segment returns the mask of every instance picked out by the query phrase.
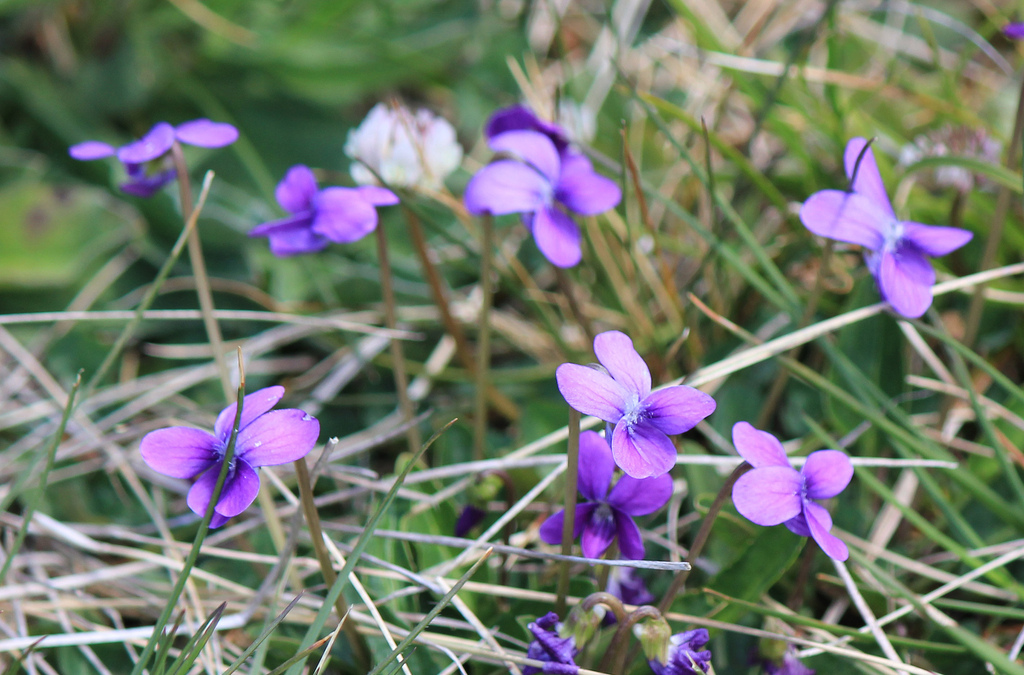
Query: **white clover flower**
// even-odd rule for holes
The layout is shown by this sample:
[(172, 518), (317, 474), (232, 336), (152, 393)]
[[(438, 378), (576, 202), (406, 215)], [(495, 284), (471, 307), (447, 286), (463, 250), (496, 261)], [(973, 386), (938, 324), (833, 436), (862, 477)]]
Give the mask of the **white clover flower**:
[(440, 189), (444, 179), (460, 165), (464, 151), (457, 140), (454, 128), (448, 121), (422, 108), (414, 113), (403, 106), (378, 103), (359, 126), (349, 132), (344, 151), (347, 156), (355, 160), (349, 170), (354, 181), (361, 185), (377, 185), (375, 173), (391, 186)]

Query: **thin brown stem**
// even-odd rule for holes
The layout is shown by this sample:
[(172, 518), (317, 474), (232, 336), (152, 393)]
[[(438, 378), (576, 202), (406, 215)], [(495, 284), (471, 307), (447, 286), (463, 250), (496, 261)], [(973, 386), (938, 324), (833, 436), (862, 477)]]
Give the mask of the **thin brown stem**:
[[(409, 453), (416, 453), (422, 444), (419, 428), (412, 423), (415, 413), (413, 404), (408, 394), (408, 378), (405, 362), (402, 341), (392, 337), (389, 344), (392, 360), (393, 372), (401, 416), (406, 427), (406, 436)], [(386, 328), (394, 331), (397, 327), (396, 310), (396, 303), (392, 280), (392, 274), (387, 247), (387, 239), (383, 227), (379, 225), (376, 229), (376, 240), (378, 253), (380, 281), (383, 299)]]
[[(732, 487), (739, 478), (754, 467), (745, 462), (734, 469), (723, 485), (716, 497), (702, 523), (689, 550), (688, 556), (691, 560), (691, 564), (695, 564), (709, 538), (713, 524), (726, 501), (731, 498)], [(662, 612), (668, 611), (677, 594), (681, 591), (684, 586), (690, 570), (679, 571), (658, 606)]]
[(605, 591), (599, 591), (587, 596), (581, 603), (581, 609), (586, 612), (592, 611), (595, 606), (602, 605), (611, 610), (617, 622), (623, 622), (626, 618), (627, 614), (621, 600), (615, 596)]
[(473, 459), (479, 461), (485, 459), (487, 454), (488, 402), (486, 393), (489, 386), (490, 364), (490, 313), (493, 300), (492, 275), (493, 245), (493, 217), (486, 213), (481, 219), (481, 262), (480, 281), (482, 293), (481, 307), (478, 318), (478, 339), (476, 357), (476, 397), (475, 406)]
[[(1001, 186), (997, 194), (995, 209), (991, 222), (979, 270), (984, 271), (993, 267), (1001, 241), (1012, 193), (1008, 187)], [(977, 337), (984, 305), (984, 283), (979, 283), (975, 287), (968, 312), (963, 345), (971, 349)], [(1024, 82), (1022, 82), (1014, 126), (1010, 142), (1005, 158), (1005, 166), (1013, 169), (1024, 132)]]
[[(324, 543), (322, 530), (314, 499), (309, 472), (304, 457), (294, 462), (302, 507), (310, 533), (312, 543), (323, 577), (328, 588), (332, 588), (337, 578), (329, 553)], [(368, 670), (372, 665), (369, 648), (354, 622), (345, 619), (349, 609), (343, 595), (339, 594), (335, 603), (335, 609), (343, 626), (357, 661), (364, 670)]]
[[(578, 477), (579, 445), (581, 414), (570, 407), (569, 414), (567, 450), (567, 465), (565, 485), (565, 495), (561, 553), (565, 556), (569, 556), (572, 551)], [(556, 611), (560, 617), (564, 614), (569, 587), (570, 573), (570, 564), (568, 560), (563, 560), (561, 564), (557, 590)]]
[[(430, 257), (422, 227), (416, 214), (409, 207), (404, 207), (410, 235), (424, 271), (425, 278), (429, 286), (446, 332), (455, 340), (457, 354), (464, 367), (473, 374), (476, 369), (476, 363), (464, 332), (451, 313), (444, 282)], [(493, 408), (509, 421), (516, 421), (520, 417), (517, 405), (491, 385), (487, 389), (487, 396)]]
[[(234, 394), (234, 390), (225, 359), (223, 338), (214, 315), (214, 307), (211, 289), (197, 227), (189, 235), (187, 244), (203, 321), (211, 346), (226, 400), (231, 401)], [(171, 147), (171, 155), (178, 181), (183, 219), (187, 222), (192, 215), (193, 205), (191, 188), (187, 167), (180, 144), (176, 140)]]
[(628, 653), (627, 649), (629, 636), (632, 632), (633, 626), (645, 619), (664, 619), (661, 611), (651, 605), (644, 605), (631, 612), (620, 622), (617, 629), (607, 650), (605, 662), (609, 664), (608, 672), (614, 675), (620, 675), (624, 672)]

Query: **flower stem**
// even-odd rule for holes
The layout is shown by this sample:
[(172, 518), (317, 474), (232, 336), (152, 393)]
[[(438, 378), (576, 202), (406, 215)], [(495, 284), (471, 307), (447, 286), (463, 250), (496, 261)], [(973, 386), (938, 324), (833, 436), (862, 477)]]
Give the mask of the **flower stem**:
[[(413, 404), (408, 395), (408, 378), (405, 365), (404, 352), (401, 340), (391, 337), (390, 345), (395, 383), (402, 420), (406, 425), (406, 436), (409, 453), (416, 453), (422, 444), (419, 429), (412, 421), (414, 416)], [(383, 226), (379, 225), (376, 229), (376, 240), (378, 252), (380, 280), (385, 312), (385, 321), (387, 329), (394, 330), (397, 324), (396, 313), (396, 302), (393, 287), (391, 270), (387, 248), (387, 241)]]
[[(581, 414), (570, 407), (569, 414), (567, 450), (567, 467), (565, 485), (565, 496), (561, 554), (568, 557), (572, 550), (578, 479), (578, 465), (580, 430)], [(570, 561), (562, 560), (557, 590), (556, 611), (560, 616), (564, 614), (569, 587)]]
[(589, 320), (584, 314), (578, 301), (573, 282), (564, 269), (555, 266), (556, 277), (561, 290), (566, 299), (571, 313), (585, 335), (588, 343), (592, 345), (596, 334)]
[(136, 662), (130, 675), (140, 675), (146, 667), (183, 591), (191, 570), (195, 565), (203, 542), (209, 530), (209, 525), (220, 497), (234, 457), (236, 442), (242, 417), (245, 389), (245, 377), (241, 348), (238, 352), (239, 372), (239, 385), (237, 391), (235, 419), (214, 489), (188, 556), (184, 562), (181, 571), (164, 608), (154, 627), (146, 646)]
[(606, 652), (605, 663), (609, 664), (608, 672), (614, 675), (621, 675), (624, 671), (627, 658), (628, 637), (632, 631), (633, 627), (642, 620), (651, 618), (658, 619), (663, 619), (662, 613), (655, 607), (648, 605), (644, 605), (631, 612), (619, 621), (618, 627)]
[[(741, 476), (753, 468), (750, 464), (744, 462), (735, 468), (726, 480), (716, 497), (702, 523), (687, 556), (694, 565), (710, 536), (711, 528), (718, 514), (726, 502), (731, 496), (731, 488)], [(665, 612), (669, 610), (675, 597), (682, 589), (691, 569), (687, 569), (677, 573), (670, 586), (658, 606), (661, 611)]]
[[(233, 394), (230, 375), (226, 365), (223, 339), (217, 322), (214, 316), (214, 307), (210, 285), (197, 227), (190, 233), (187, 244), (201, 312), (203, 320), (226, 399), (230, 401)], [(191, 216), (193, 209), (192, 195), (187, 167), (180, 144), (176, 140), (171, 147), (171, 155), (177, 176), (183, 219), (187, 222)]]
[[(413, 243), (421, 262), (427, 282), (431, 289), (432, 294), (446, 332), (450, 334), (455, 341), (457, 354), (464, 367), (472, 373), (476, 371), (476, 363), (462, 327), (455, 320), (451, 313), (443, 280), (432, 261), (430, 255), (420, 222), (414, 211), (403, 204), (403, 212), (405, 213)], [(486, 394), (492, 406), (509, 421), (516, 421), (519, 417), (519, 411), (514, 403), (495, 388), (489, 385)]]
[[(329, 588), (334, 586), (337, 576), (333, 568), (329, 553), (324, 543), (322, 530), (314, 498), (309, 472), (304, 457), (294, 461), (302, 508), (310, 533), (311, 540), (325, 583)], [(349, 609), (343, 594), (338, 594), (335, 603), (335, 609), (343, 625), (355, 658), (362, 670), (367, 670), (372, 666), (369, 647), (354, 622), (345, 619)]]
[(597, 605), (602, 605), (611, 610), (616, 619), (616, 621), (620, 623), (626, 619), (627, 614), (621, 601), (616, 596), (604, 591), (600, 591), (591, 594), (584, 599), (581, 603), (581, 607), (585, 612), (589, 612)]
[(477, 462), (486, 458), (488, 417), (488, 402), (486, 393), (489, 385), (490, 365), (490, 313), (493, 301), (492, 263), (493, 257), (493, 217), (486, 213), (481, 219), (481, 260), (480, 281), (482, 293), (481, 307), (478, 318), (478, 328), (479, 332), (476, 356), (476, 406), (474, 418), (474, 436), (473, 457)]
[[(985, 271), (993, 266), (1001, 241), (1011, 197), (1010, 189), (1005, 186), (1000, 186), (984, 250), (978, 271)], [(975, 286), (968, 312), (963, 343), (967, 348), (972, 348), (978, 334), (984, 303), (984, 294), (985, 284), (980, 283)], [(1005, 166), (1013, 170), (1024, 130), (1024, 82), (1022, 82), (1014, 126), (1010, 142), (1005, 158)]]

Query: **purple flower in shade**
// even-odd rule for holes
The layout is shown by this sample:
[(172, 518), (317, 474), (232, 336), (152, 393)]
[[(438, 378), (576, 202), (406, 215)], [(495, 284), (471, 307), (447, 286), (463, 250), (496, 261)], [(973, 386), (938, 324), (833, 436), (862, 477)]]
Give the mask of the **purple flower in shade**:
[(560, 151), (547, 133), (530, 129), (515, 129), (489, 137), (489, 146), (496, 152), (510, 154), (517, 159), (499, 159), (477, 172), (467, 185), (464, 198), (469, 213), (503, 215), (513, 213), (523, 213), (523, 222), (532, 232), (538, 248), (551, 263), (559, 267), (572, 267), (581, 260), (581, 236), (578, 226), (562, 207), (574, 213), (585, 215), (596, 215), (616, 206), (621, 198), (621, 191), (614, 181), (595, 173), (589, 160), (583, 155), (566, 148)]
[(526, 656), (531, 659), (545, 662), (545, 667), (539, 668), (532, 666), (526, 666), (522, 668), (523, 675), (534, 675), (541, 672), (556, 675), (577, 675), (579, 668), (574, 662), (574, 658), (578, 651), (573, 636), (561, 637), (558, 632), (559, 618), (555, 612), (550, 612), (527, 625), (535, 639), (529, 644)]
[[(631, 517), (650, 514), (662, 507), (670, 498), (672, 491), (672, 479), (666, 474), (651, 478), (638, 479), (623, 475), (609, 492), (615, 464), (606, 441), (594, 431), (585, 431), (580, 436), (578, 464), (578, 490), (588, 501), (576, 505), (573, 530), (573, 539), (582, 535), (582, 549), (585, 557), (598, 558), (608, 549), (613, 540), (617, 540), (622, 556), (628, 559), (641, 559), (645, 556), (641, 533)], [(547, 519), (540, 528), (540, 536), (547, 544), (558, 544), (562, 542), (564, 508)]]
[[(610, 571), (608, 579), (607, 592), (621, 600), (624, 604), (639, 606), (653, 603), (655, 598), (648, 590), (643, 580), (634, 568), (615, 566)], [(609, 616), (614, 619), (614, 615), (609, 612)]]
[(455, 537), (464, 537), (485, 518), (486, 512), (482, 509), (472, 504), (466, 504), (460, 513), (455, 524), (454, 533)]
[(89, 161), (114, 156), (123, 164), (129, 180), (120, 186), (122, 191), (133, 196), (148, 198), (163, 186), (175, 179), (175, 172), (168, 162), (168, 154), (175, 141), (194, 146), (213, 148), (222, 147), (233, 143), (238, 137), (238, 130), (230, 124), (214, 122), (207, 119), (198, 119), (183, 123), (175, 127), (166, 122), (159, 122), (142, 138), (132, 143), (116, 148), (102, 141), (85, 141), (69, 148), (69, 155), (76, 160)]
[(785, 652), (780, 662), (768, 660), (764, 662), (765, 675), (815, 675), (816, 671), (805, 666), (797, 657), (795, 649), (789, 647)]
[[(319, 421), (298, 409), (271, 410), (284, 396), (284, 387), (271, 386), (245, 396), (233, 458), (211, 521), (211, 527), (218, 527), (245, 510), (256, 497), (261, 483), (255, 468), (288, 463), (303, 457), (311, 451), (319, 436)], [(189, 427), (170, 427), (148, 433), (141, 441), (141, 454), (147, 465), (157, 472), (174, 478), (189, 479), (199, 477), (188, 492), (187, 505), (197, 514), (204, 515), (212, 496), (221, 468), (235, 420), (237, 404), (233, 404), (221, 411), (216, 420), (213, 433)]]
[(821, 450), (810, 454), (800, 472), (792, 467), (781, 443), (771, 434), (756, 429), (747, 422), (739, 422), (733, 426), (733, 442), (740, 456), (754, 468), (740, 477), (733, 486), (732, 498), (738, 512), (752, 522), (764, 526), (783, 524), (795, 534), (812, 537), (827, 555), (835, 560), (844, 561), (848, 558), (848, 547), (838, 538), (830, 533), (832, 522), (829, 512), (814, 500), (827, 499), (838, 495), (849, 483), (853, 474), (852, 464), (845, 454), (836, 450)]
[(645, 478), (666, 473), (675, 465), (676, 448), (666, 434), (678, 434), (689, 430), (715, 410), (716, 403), (710, 395), (686, 386), (671, 386), (652, 392), (650, 371), (635, 349), (629, 337), (618, 331), (607, 331), (596, 336), (594, 343), (595, 354), (607, 373), (595, 368), (574, 364), (561, 364), (555, 373), (558, 387), (568, 404), (581, 413), (595, 416), (613, 425), (611, 448), (615, 462), (626, 474), (635, 478)]
[(1016, 40), (1024, 39), (1024, 23), (1020, 22), (1013, 22), (1005, 25), (1002, 30), (1005, 36), (1011, 39), (1018, 39)]
[(694, 675), (707, 673), (712, 655), (710, 651), (701, 649), (709, 642), (709, 635), (706, 629), (701, 628), (673, 635), (670, 639), (670, 644), (667, 661), (663, 663), (656, 660), (650, 660), (649, 664), (655, 675)]
[(526, 130), (536, 131), (548, 136), (560, 154), (568, 149), (569, 143), (565, 130), (557, 124), (541, 120), (527, 107), (520, 105), (515, 105), (495, 112), (488, 121), (485, 131), (485, 136), (489, 139), (509, 131)]
[(312, 171), (303, 164), (291, 167), (276, 189), (275, 195), (280, 206), (291, 215), (282, 219), (261, 224), (249, 232), (249, 237), (268, 237), (273, 255), (284, 257), (314, 252), (324, 249), (330, 242), (341, 243), (355, 242), (376, 229), (378, 222), (376, 206), (397, 204), (399, 199), (392, 191), (377, 186), (347, 187), (331, 187), (320, 190)]
[(935, 273), (928, 258), (947, 254), (966, 244), (973, 236), (971, 232), (959, 228), (935, 226), (897, 219), (881, 179), (872, 151), (864, 138), (852, 138), (847, 145), (844, 160), (846, 174), (852, 181), (852, 191), (826, 190), (815, 193), (806, 200), (800, 211), (800, 219), (811, 232), (820, 236), (866, 247), (865, 260), (878, 285), (881, 294), (897, 313), (908, 318), (920, 317), (931, 304)]

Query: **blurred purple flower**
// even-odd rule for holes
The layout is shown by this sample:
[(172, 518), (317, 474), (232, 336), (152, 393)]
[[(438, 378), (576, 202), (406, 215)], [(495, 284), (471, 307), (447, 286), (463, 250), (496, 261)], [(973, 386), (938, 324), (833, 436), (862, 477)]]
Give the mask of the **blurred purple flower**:
[[(609, 492), (615, 465), (606, 440), (593, 431), (585, 431), (580, 436), (578, 464), (578, 490), (588, 501), (576, 505), (573, 530), (573, 539), (582, 535), (582, 549), (585, 557), (598, 558), (606, 551), (613, 541), (617, 540), (622, 557), (629, 559), (641, 559), (645, 556), (641, 533), (631, 517), (650, 514), (662, 507), (670, 498), (672, 491), (672, 480), (666, 473), (653, 478), (638, 479), (623, 475)], [(540, 528), (540, 536), (547, 544), (558, 544), (562, 542), (564, 508), (548, 518)]]
[(764, 662), (765, 675), (815, 675), (816, 671), (805, 666), (799, 659), (794, 648), (789, 647), (783, 655), (780, 664), (774, 661), (768, 660)]
[(1020, 22), (1013, 22), (1005, 25), (1002, 30), (1005, 36), (1011, 39), (1024, 39), (1024, 23)]
[[(242, 513), (258, 495), (260, 483), (256, 468), (288, 463), (303, 457), (311, 451), (319, 435), (319, 421), (298, 409), (271, 410), (284, 396), (284, 387), (272, 386), (249, 394), (244, 398), (240, 425), (232, 461), (211, 521), (210, 527), (219, 527), (232, 517)], [(221, 468), (235, 420), (237, 404), (233, 404), (221, 411), (216, 420), (213, 433), (189, 427), (170, 427), (148, 433), (141, 441), (141, 454), (147, 465), (159, 473), (175, 478), (188, 479), (199, 477), (188, 492), (187, 505), (197, 514), (204, 515), (211, 499)]]
[(650, 660), (649, 664), (655, 675), (694, 675), (707, 673), (712, 655), (710, 651), (701, 649), (709, 642), (709, 635), (706, 629), (701, 628), (673, 635), (670, 639), (670, 644), (667, 661), (663, 663), (656, 660)]
[(584, 414), (595, 416), (613, 425), (611, 448), (615, 462), (626, 474), (635, 478), (645, 478), (665, 474), (674, 466), (677, 452), (667, 434), (678, 434), (689, 430), (715, 410), (716, 402), (708, 394), (687, 386), (671, 386), (652, 392), (650, 371), (635, 349), (629, 337), (618, 331), (607, 331), (596, 336), (594, 343), (595, 354), (606, 372), (597, 368), (574, 364), (561, 364), (556, 371), (556, 378), (560, 392), (571, 407)]
[(467, 186), (463, 197), (469, 213), (502, 215), (521, 212), (525, 224), (532, 232), (538, 248), (551, 263), (559, 267), (572, 267), (581, 260), (581, 234), (575, 222), (556, 202), (569, 211), (584, 215), (595, 215), (615, 207), (621, 199), (621, 191), (615, 182), (594, 172), (590, 161), (583, 155), (566, 148), (560, 151), (547, 133), (530, 129), (514, 129), (489, 137), (489, 145), (494, 152), (510, 154), (517, 159), (498, 159), (477, 172)]
[(166, 122), (159, 122), (142, 138), (132, 143), (116, 148), (102, 141), (86, 141), (70, 147), (69, 154), (74, 159), (88, 161), (114, 156), (123, 164), (129, 180), (120, 186), (122, 191), (137, 197), (148, 198), (164, 185), (174, 180), (175, 172), (168, 162), (168, 154), (175, 141), (194, 146), (213, 148), (223, 147), (232, 143), (238, 138), (238, 130), (230, 124), (213, 122), (207, 119), (198, 119), (183, 123), (175, 127)]
[(747, 422), (739, 422), (733, 426), (733, 442), (740, 456), (754, 468), (740, 477), (733, 486), (732, 498), (738, 512), (752, 522), (764, 526), (783, 524), (795, 534), (813, 538), (827, 555), (835, 560), (844, 561), (848, 558), (848, 549), (840, 539), (831, 534), (832, 520), (828, 511), (814, 500), (827, 499), (838, 495), (849, 483), (853, 475), (853, 466), (845, 454), (836, 450), (821, 450), (810, 454), (800, 472), (792, 467), (781, 443), (771, 434), (756, 429)]
[(458, 517), (454, 529), (454, 535), (457, 537), (464, 537), (477, 525), (485, 518), (486, 512), (482, 509), (472, 504), (467, 504), (463, 508)]
[[(655, 598), (648, 590), (643, 580), (634, 568), (615, 566), (610, 571), (608, 579), (607, 592), (616, 597), (626, 604), (638, 606), (654, 603)], [(614, 623), (614, 614), (608, 613), (612, 618)]]
[(291, 167), (276, 189), (275, 195), (280, 206), (291, 215), (285, 218), (260, 224), (248, 233), (250, 237), (268, 237), (273, 255), (284, 257), (314, 252), (324, 249), (330, 242), (341, 243), (355, 242), (376, 229), (378, 222), (376, 206), (397, 204), (399, 199), (392, 191), (376, 186), (318, 188), (314, 173), (303, 164)]
[(534, 675), (541, 672), (553, 675), (577, 675), (579, 668), (574, 662), (574, 658), (578, 651), (573, 637), (561, 637), (558, 632), (559, 618), (555, 612), (550, 612), (527, 625), (535, 639), (528, 645), (527, 658), (546, 662), (545, 666), (539, 669), (533, 666), (523, 666), (522, 671), (523, 675)]
[(878, 285), (881, 294), (897, 313), (908, 318), (919, 318), (931, 304), (935, 273), (928, 258), (945, 255), (965, 245), (974, 235), (969, 231), (951, 227), (932, 226), (910, 221), (899, 221), (892, 208), (871, 150), (864, 138), (853, 138), (848, 143), (844, 157), (846, 174), (852, 181), (852, 191), (826, 190), (815, 193), (806, 200), (800, 211), (800, 219), (811, 232), (820, 236), (866, 247), (865, 260)]

